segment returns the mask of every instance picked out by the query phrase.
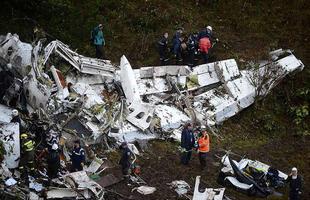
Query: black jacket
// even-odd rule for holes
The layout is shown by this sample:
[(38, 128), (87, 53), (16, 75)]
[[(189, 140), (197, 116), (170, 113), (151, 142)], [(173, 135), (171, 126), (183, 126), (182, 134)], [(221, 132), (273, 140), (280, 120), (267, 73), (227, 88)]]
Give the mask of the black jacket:
[(195, 145), (195, 140), (194, 135), (192, 131), (186, 128), (184, 128), (182, 132), (181, 139), (181, 147), (186, 149), (187, 150), (191, 150)]
[(290, 189), (290, 193), (297, 193), (302, 191), (302, 179), (300, 175), (299, 176), (298, 174), (296, 179), (291, 178), (293, 177), (291, 176), (290, 175), (286, 181), (289, 183)]
[(126, 148), (122, 148), (122, 153), (121, 158), (119, 162), (119, 164), (123, 166), (124, 167), (130, 167), (130, 163), (131, 153), (130, 149), (127, 147)]

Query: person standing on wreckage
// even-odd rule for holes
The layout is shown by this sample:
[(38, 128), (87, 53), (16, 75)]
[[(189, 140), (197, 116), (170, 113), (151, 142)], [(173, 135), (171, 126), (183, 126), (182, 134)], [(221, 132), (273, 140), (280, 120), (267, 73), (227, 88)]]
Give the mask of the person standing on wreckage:
[(74, 147), (72, 152), (70, 156), (71, 158), (72, 164), (71, 168), (71, 172), (73, 172), (82, 171), (85, 163), (85, 150), (82, 148), (79, 140), (75, 140), (77, 141), (74, 141)]
[(129, 175), (129, 170), (131, 166), (131, 162), (130, 161), (132, 154), (132, 153), (128, 147), (127, 143), (125, 142), (123, 142), (120, 146), (121, 153), (121, 157), (119, 161), (119, 165), (121, 165), (123, 177), (124, 175), (125, 177)]
[(191, 123), (187, 123), (185, 127), (182, 132), (181, 139), (181, 153), (182, 151), (181, 160), (181, 164), (186, 165), (188, 165), (191, 158), (192, 150), (195, 146), (195, 139), (192, 128), (192, 124)]
[(91, 33), (91, 40), (95, 46), (96, 54), (96, 58), (101, 59), (105, 59), (105, 55), (103, 47), (105, 46), (105, 41), (103, 33), (103, 26), (104, 25), (100, 24), (96, 27), (95, 27)]
[(31, 138), (29, 133), (23, 133), (20, 135), (21, 149), (21, 156), (19, 165), (19, 169), (21, 172), (21, 178), (25, 180), (25, 181), (27, 185), (29, 180), (28, 177), (29, 175), (34, 176), (35, 174), (34, 162), (35, 156), (35, 143)]
[(60, 168), (60, 162), (59, 147), (57, 143), (54, 143), (50, 149), (48, 149), (47, 161), (48, 167), (47, 166), (48, 181), (48, 185), (50, 185), (52, 179), (57, 178), (58, 173)]

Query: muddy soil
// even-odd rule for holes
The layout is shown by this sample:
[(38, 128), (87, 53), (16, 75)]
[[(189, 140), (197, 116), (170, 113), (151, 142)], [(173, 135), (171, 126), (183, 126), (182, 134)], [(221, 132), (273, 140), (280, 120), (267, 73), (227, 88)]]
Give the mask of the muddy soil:
[[(219, 156), (222, 156), (226, 153), (223, 151), (224, 147), (214, 142), (207, 160), (207, 168), (203, 170), (200, 169), (198, 158), (198, 154), (194, 153), (189, 166), (184, 166), (180, 164), (180, 156), (177, 148), (178, 144), (164, 141), (152, 141), (147, 149), (137, 162), (141, 167), (141, 178), (146, 182), (148, 186), (156, 187), (157, 191), (155, 193), (145, 196), (135, 192), (130, 191), (137, 186), (129, 181), (123, 181), (107, 188), (121, 194), (131, 199), (144, 200), (148, 199), (152, 200), (175, 199), (187, 199), (178, 196), (174, 190), (169, 188), (167, 184), (175, 180), (185, 180), (191, 187), (189, 194), (193, 193), (195, 181), (195, 177), (199, 175), (202, 176), (201, 188), (210, 187), (216, 188), (223, 187), (216, 182), (220, 167)], [(299, 160), (306, 160), (302, 166), (299, 165), (299, 171), (303, 175), (305, 182), (304, 199), (308, 199), (310, 195), (308, 190), (310, 177), (308, 172), (310, 164), (310, 154), (308, 150), (309, 144), (309, 138), (304, 139), (292, 137), (288, 139), (287, 138), (272, 140), (258, 148), (248, 149), (247, 151), (239, 150), (234, 151), (236, 154), (261, 161), (277, 168), (282, 171), (287, 173), (293, 165), (297, 165)], [(263, 199), (248, 196), (227, 187), (225, 193), (230, 198), (236, 200), (250, 200)], [(287, 187), (276, 190), (281, 194), (275, 195), (271, 195), (266, 199), (287, 199)], [(127, 199), (121, 196), (108, 194), (106, 199)], [(115, 168), (105, 173), (121, 174), (115, 162)], [(233, 156), (237, 159), (241, 159), (237, 156)]]

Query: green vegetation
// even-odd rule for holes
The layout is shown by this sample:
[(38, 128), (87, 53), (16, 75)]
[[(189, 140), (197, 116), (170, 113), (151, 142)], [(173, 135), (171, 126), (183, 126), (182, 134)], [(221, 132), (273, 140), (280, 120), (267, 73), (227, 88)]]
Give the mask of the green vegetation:
[(3, 159), (5, 154), (6, 154), (6, 150), (5, 149), (4, 144), (1, 140), (0, 142), (0, 163), (1, 163)]
[[(89, 41), (91, 29), (99, 23), (104, 24), (104, 32), (107, 43), (105, 48), (107, 56), (117, 64), (121, 55), (125, 54), (134, 67), (159, 64), (159, 59), (154, 44), (163, 32), (168, 31), (171, 38), (176, 28), (180, 26), (184, 27), (187, 33), (198, 31), (206, 25), (211, 25), (220, 41), (214, 50), (215, 60), (234, 58), (243, 66), (250, 61), (256, 62), (267, 57), (268, 51), (279, 48), (288, 48), (294, 50), (294, 54), (305, 64), (305, 69), (301, 72), (286, 78), (264, 99), (224, 123), (218, 130), (225, 140), (218, 140), (212, 137), (212, 143), (213, 147), (233, 150), (242, 155), (246, 154), (252, 158), (267, 162), (287, 171), (292, 166), (299, 167), (309, 187), (310, 176), (308, 171), (309, 161), (309, 114), (310, 72), (309, 68), (310, 60), (309, 32), (310, 6), (310, 0), (274, 0), (270, 1), (230, 0), (221, 0), (216, 2), (211, 6), (205, 2), (196, 7), (195, 0), (133, 0), (129, 1), (117, 0), (44, 0), (40, 1), (32, 0), (13, 0), (2, 2), (0, 9), (2, 16), (0, 20), (0, 35), (10, 32), (19, 34), (22, 41), (32, 41), (32, 30), (36, 24), (47, 33), (50, 39), (59, 39), (85, 55), (94, 56), (95, 52)], [(181, 179), (178, 174), (182, 174), (183, 169), (178, 166), (178, 162), (174, 155), (169, 158), (170, 166), (165, 166), (168, 175), (170, 171), (178, 171), (174, 178)], [(154, 142), (153, 147), (163, 152), (168, 152), (175, 147), (168, 143)], [(113, 163), (117, 162), (119, 155), (112, 152), (111, 157)], [(156, 165), (161, 166), (162, 162), (152, 161), (151, 166)], [(160, 176), (160, 172), (148, 167)]]

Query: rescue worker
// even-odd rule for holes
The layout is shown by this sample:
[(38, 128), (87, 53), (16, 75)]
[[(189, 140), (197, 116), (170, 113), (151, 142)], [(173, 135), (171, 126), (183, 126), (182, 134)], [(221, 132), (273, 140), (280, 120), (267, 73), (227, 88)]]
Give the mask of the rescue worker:
[(166, 32), (157, 43), (158, 47), (158, 50), (159, 52), (161, 65), (166, 65), (166, 63), (168, 60), (167, 51), (168, 53), (168, 36), (169, 36), (167, 32)]
[(94, 45), (95, 45), (96, 53), (96, 58), (100, 59), (104, 59), (105, 57), (103, 46), (105, 46), (105, 41), (103, 33), (103, 26), (104, 25), (100, 24), (96, 27), (95, 27), (91, 34), (91, 39)]
[(172, 46), (172, 52), (174, 56), (175, 60), (176, 58), (176, 63), (180, 62), (182, 61), (181, 54), (181, 44), (183, 40), (183, 38), (181, 36), (183, 32), (183, 28), (179, 28), (176, 32), (174, 36), (173, 35)]
[(21, 119), (20, 119), (18, 110), (14, 109), (12, 112), (12, 116), (11, 123), (16, 123), (16, 122), (20, 124), (21, 123)]
[(119, 166), (120, 164), (122, 169), (122, 173), (124, 176), (128, 176), (129, 174), (129, 170), (131, 166), (131, 162), (130, 161), (132, 154), (132, 153), (128, 147), (127, 143), (125, 142), (123, 142), (120, 147), (121, 153), (121, 157), (119, 161)]
[(28, 183), (28, 176), (29, 174), (33, 176), (34, 174), (34, 161), (35, 153), (34, 149), (35, 147), (35, 143), (30, 137), (28, 133), (24, 133), (20, 135), (21, 143), (21, 157), (19, 165), (19, 169), (21, 172), (23, 180), (24, 178)]
[(198, 52), (197, 53), (198, 45), (198, 34), (196, 33), (194, 33), (190, 35), (188, 39), (188, 44), (187, 44), (189, 63), (188, 61), (188, 66), (192, 68), (193, 67), (195, 66), (195, 56), (196, 56)]
[(198, 146), (199, 158), (201, 169), (204, 169), (206, 166), (206, 160), (207, 154), (209, 151), (210, 147), (210, 143), (209, 136), (206, 130), (202, 130), (201, 135), (198, 140)]
[(199, 49), (203, 58), (205, 64), (208, 63), (209, 53), (209, 51), (211, 47), (211, 43), (209, 38), (207, 37), (205, 37), (199, 40)]
[(46, 143), (49, 150), (51, 149), (53, 144), (58, 144), (59, 142), (59, 137), (56, 131), (52, 129), (47, 133), (46, 138)]
[(299, 175), (296, 167), (293, 167), (291, 171), (291, 173), (287, 179), (286, 182), (290, 183), (289, 184), (290, 189), (289, 194), (289, 200), (301, 200), (302, 188), (302, 177)]
[(47, 168), (47, 172), (49, 179), (49, 184), (51, 180), (52, 179), (57, 178), (57, 175), (59, 171), (60, 167), (60, 158), (58, 144), (54, 143), (51, 148), (51, 149), (48, 150), (47, 161), (48, 166)]
[(85, 150), (82, 148), (79, 140), (75, 140), (77, 141), (74, 141), (74, 147), (72, 152), (71, 155), (72, 166), (71, 171), (74, 172), (83, 170), (83, 167), (85, 163)]
[(188, 165), (191, 158), (192, 150), (195, 146), (195, 140), (194, 135), (192, 130), (192, 126), (189, 122), (185, 127), (182, 132), (181, 139), (181, 146), (182, 150), (181, 163), (184, 165)]

